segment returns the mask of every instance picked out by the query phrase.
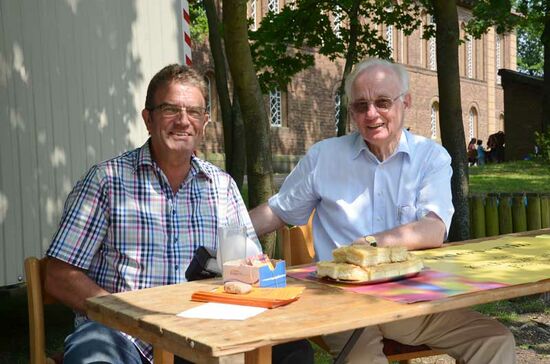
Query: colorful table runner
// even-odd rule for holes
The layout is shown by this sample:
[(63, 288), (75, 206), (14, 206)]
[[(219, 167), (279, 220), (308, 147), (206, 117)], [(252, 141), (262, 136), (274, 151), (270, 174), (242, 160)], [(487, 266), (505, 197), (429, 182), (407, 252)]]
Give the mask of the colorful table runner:
[[(323, 281), (325, 283), (349, 291), (362, 294), (366, 294), (402, 303), (410, 303), (434, 300), (465, 293), (496, 288), (506, 286), (506, 284), (491, 282), (477, 282), (451, 273), (436, 271), (428, 269), (421, 272), (417, 276), (401, 280), (390, 282), (367, 285), (354, 285)], [(315, 266), (291, 269), (287, 273), (288, 276), (298, 279), (303, 279), (316, 281), (320, 280), (314, 276)]]

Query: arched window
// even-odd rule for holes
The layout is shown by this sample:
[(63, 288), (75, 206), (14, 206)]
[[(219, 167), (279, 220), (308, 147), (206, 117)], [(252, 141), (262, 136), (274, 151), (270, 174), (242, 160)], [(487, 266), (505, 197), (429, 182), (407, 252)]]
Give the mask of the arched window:
[(431, 138), (433, 139), (437, 139), (437, 126), (439, 119), (439, 106), (438, 102), (433, 102), (431, 108), (430, 127), (431, 125)]
[(467, 34), (466, 41), (466, 76), (469, 78), (473, 78), (473, 56), (473, 40), (471, 36)]
[(502, 54), (503, 38), (501, 34), (496, 34), (495, 46), (496, 56), (496, 63), (495, 61), (496, 67), (496, 71), (497, 75), (496, 80), (497, 80), (497, 84), (501, 84), (501, 78), (498, 74), (498, 70), (503, 67), (502, 66)]
[(334, 107), (335, 125), (335, 129), (337, 132), (338, 128), (338, 124), (340, 116), (341, 108), (341, 97), (337, 90), (334, 96)]
[(251, 28), (254, 32), (255, 31), (257, 30), (257, 13), (256, 0), (250, 0), (249, 3), (249, 19), (253, 20), (252, 21)]
[(280, 89), (277, 88), (269, 92), (270, 114), (270, 120), (271, 126), (276, 127), (282, 127), (282, 100), (281, 93)]
[(477, 111), (475, 107), (471, 107), (469, 111), (468, 120), (468, 133), (469, 139), (471, 139), (475, 137), (477, 137), (478, 133), (477, 134), (478, 120), (478, 115)]
[[(435, 37), (431, 37), (428, 42), (428, 68), (431, 70), (437, 70), (436, 49), (436, 41)], [(428, 24), (434, 24), (435, 28), (435, 24), (432, 15), (428, 15)]]

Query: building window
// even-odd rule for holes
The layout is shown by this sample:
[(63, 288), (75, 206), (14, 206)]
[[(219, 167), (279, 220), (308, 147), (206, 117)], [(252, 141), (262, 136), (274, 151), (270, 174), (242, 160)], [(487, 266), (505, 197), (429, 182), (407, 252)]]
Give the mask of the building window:
[(278, 88), (274, 90), (270, 91), (269, 97), (270, 107), (270, 120), (271, 126), (276, 127), (282, 127), (282, 107), (281, 92)]
[(471, 107), (469, 111), (468, 124), (468, 135), (470, 139), (471, 139), (477, 136), (478, 115), (477, 110), (473, 107)]
[(268, 0), (268, 12), (278, 13), (279, 11), (279, 1), (277, 0)]
[(386, 37), (387, 45), (390, 51), (391, 56), (393, 59), (394, 51), (393, 32), (394, 28), (393, 25), (388, 25), (386, 28)]
[(498, 71), (502, 66), (501, 52), (502, 46), (502, 37), (499, 33), (496, 36), (496, 46), (495, 44), (496, 52), (496, 67), (497, 77), (496, 75), (497, 84), (501, 84), (501, 78), (499, 74), (498, 76)]
[(333, 12), (332, 29), (336, 37), (340, 39), (342, 38), (341, 31), (341, 27), (343, 18), (342, 9), (337, 5), (336, 5)]
[(249, 1), (249, 8), (250, 10), (249, 15), (249, 19), (253, 20), (252, 21), (251, 29), (254, 31), (258, 30), (257, 29), (257, 16), (256, 0), (253, 0)]
[[(436, 51), (436, 41), (435, 37), (431, 37), (429, 40), (428, 49), (429, 54), (428, 55), (428, 65), (430, 70), (437, 70)], [(434, 28), (435, 26), (432, 15), (429, 15), (429, 24), (434, 24)]]
[(433, 139), (437, 139), (437, 125), (439, 117), (439, 105), (437, 102), (433, 102), (431, 108), (431, 116), (430, 120), (431, 130), (431, 138)]
[(468, 78), (473, 78), (473, 41), (471, 37), (472, 36), (467, 36), (466, 45), (466, 73)]
[(338, 128), (338, 124), (340, 116), (341, 108), (341, 97), (337, 90), (334, 96), (334, 107), (335, 125), (335, 129), (337, 132)]

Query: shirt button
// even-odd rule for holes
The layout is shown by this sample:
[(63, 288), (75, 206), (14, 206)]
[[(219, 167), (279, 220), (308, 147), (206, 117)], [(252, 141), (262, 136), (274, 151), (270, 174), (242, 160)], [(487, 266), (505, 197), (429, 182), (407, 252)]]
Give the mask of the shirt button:
[(377, 217), (376, 220), (377, 221), (379, 222), (383, 220), (382, 219), (381, 217)]
[(176, 244), (179, 240), (179, 236), (176, 235), (174, 238), (174, 241)]
[(175, 265), (175, 269), (176, 271), (179, 270), (179, 265)]

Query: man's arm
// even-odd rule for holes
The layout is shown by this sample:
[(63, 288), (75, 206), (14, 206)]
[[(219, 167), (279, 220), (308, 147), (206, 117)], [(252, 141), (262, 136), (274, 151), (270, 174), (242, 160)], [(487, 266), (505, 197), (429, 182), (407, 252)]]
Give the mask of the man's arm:
[(106, 295), (110, 293), (100, 287), (86, 275), (84, 271), (70, 264), (54, 258), (49, 258), (46, 270), (45, 284), (45, 288), (47, 292), (62, 303), (75, 310), (82, 313), (86, 313), (85, 304), (85, 300), (90, 297)]
[[(437, 247), (441, 246), (444, 239), (446, 228), (442, 220), (434, 212), (429, 212), (426, 216), (419, 220), (407, 224), (401, 225), (389, 230), (372, 235), (376, 238), (377, 245), (382, 247), (387, 246), (405, 246), (409, 250), (423, 249)], [(359, 244), (366, 243), (365, 237), (360, 237), (352, 243)]]
[(274, 231), (283, 226), (284, 226), (285, 222), (278, 217), (269, 206), (267, 203), (264, 203), (251, 210), (249, 214), (256, 233), (259, 237)]

